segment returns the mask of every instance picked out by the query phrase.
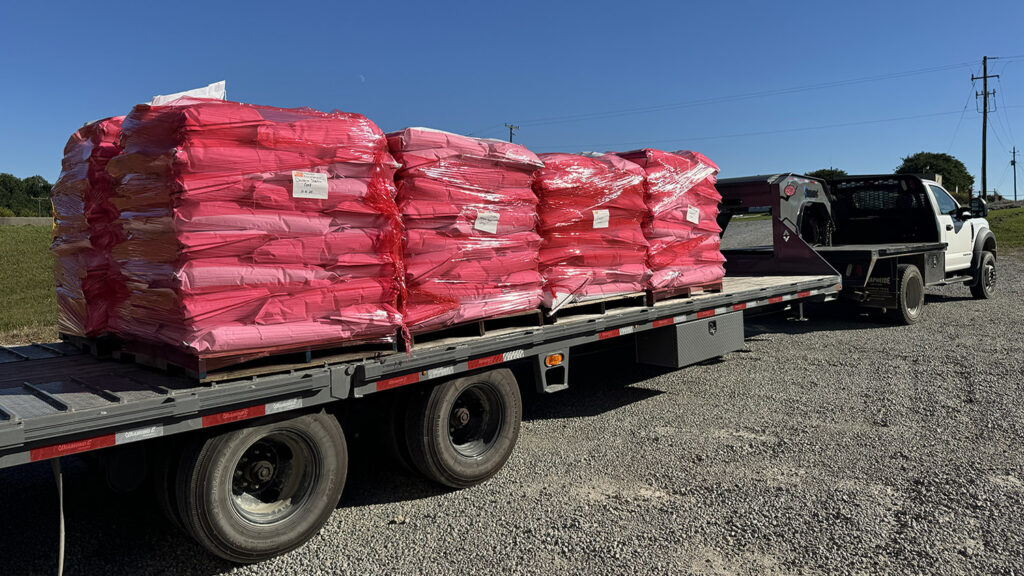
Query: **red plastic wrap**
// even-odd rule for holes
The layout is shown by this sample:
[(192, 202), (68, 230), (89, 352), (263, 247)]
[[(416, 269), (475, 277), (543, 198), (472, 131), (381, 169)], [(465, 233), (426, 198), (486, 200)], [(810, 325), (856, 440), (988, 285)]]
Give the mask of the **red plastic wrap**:
[(111, 310), (118, 300), (117, 284), (111, 280), (113, 265), (108, 249), (121, 239), (117, 210), (110, 201), (112, 182), (105, 169), (108, 161), (120, 152), (119, 141), (123, 117), (114, 117), (87, 124), (73, 134), (65, 146), (61, 173), (51, 192), (55, 223), (51, 248), (55, 257), (56, 290), (58, 309), (58, 324), (60, 332), (79, 336), (94, 337), (106, 331)]
[(397, 172), (398, 204), (406, 232), (404, 249), (407, 295), (403, 311), (407, 327), (417, 333), (471, 320), (532, 309), (540, 305), (542, 280), (538, 270), (538, 251), (542, 240), (536, 232), (537, 199), (532, 189), (533, 172), (542, 166), (538, 157), (522, 146), (495, 140), (472, 138), (424, 128), (410, 128), (387, 135), (391, 152), (403, 167)]
[(397, 308), (401, 285), (400, 256), (401, 226), (395, 201), (393, 174), (397, 166), (378, 127), (361, 115), (308, 109), (283, 109), (204, 99), (182, 99), (163, 106), (138, 105), (124, 122), (124, 153), (111, 161), (107, 169), (117, 180), (114, 198), (127, 238), (113, 249), (128, 296), (111, 323), (117, 332), (128, 338), (168, 343), (201, 355), (235, 354), (355, 340), (392, 340), (402, 320)]
[(590, 156), (555, 153), (539, 155), (545, 166), (537, 172), (534, 187), (539, 199), (539, 230), (544, 242), (540, 251), (541, 272), (545, 279), (544, 305), (553, 311), (566, 304), (637, 292), (644, 289), (647, 272), (646, 261), (648, 245), (641, 227), (648, 209), (645, 203), (644, 169), (615, 155)]
[(724, 258), (720, 251), (721, 230), (717, 223), (718, 208), (721, 198), (715, 187), (718, 166), (698, 152), (680, 151), (673, 153), (650, 149), (645, 149), (618, 154), (642, 167), (646, 173), (648, 217), (644, 225), (644, 233), (650, 245), (647, 262), (651, 272), (647, 287), (656, 291), (716, 283), (724, 277)]

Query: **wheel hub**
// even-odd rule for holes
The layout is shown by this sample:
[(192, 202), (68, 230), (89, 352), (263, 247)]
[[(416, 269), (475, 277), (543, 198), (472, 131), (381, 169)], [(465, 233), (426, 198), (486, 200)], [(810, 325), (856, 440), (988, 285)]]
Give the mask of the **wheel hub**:
[(457, 427), (462, 427), (466, 425), (470, 421), (471, 417), (470, 413), (468, 409), (464, 407), (460, 407), (453, 411), (453, 420)]

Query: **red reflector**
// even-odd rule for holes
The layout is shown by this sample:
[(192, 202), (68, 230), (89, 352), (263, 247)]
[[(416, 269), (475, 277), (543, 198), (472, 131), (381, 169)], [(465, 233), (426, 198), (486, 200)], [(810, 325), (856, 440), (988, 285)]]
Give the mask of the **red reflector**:
[(696, 317), (697, 319), (701, 319), (710, 317), (715, 315), (715, 309), (705, 310), (697, 312)]
[(783, 302), (783, 298), (780, 296), (776, 297), (769, 298), (768, 302), (772, 304), (779, 303)]
[(36, 461), (94, 450), (116, 445), (116, 436), (113, 434), (103, 436), (74, 441), (40, 448), (30, 450), (30, 461)]
[(419, 382), (420, 373), (412, 373), (406, 375), (378, 381), (376, 387), (376, 391), (380, 391), (398, 387)]
[(802, 291), (797, 294), (798, 299), (799, 298), (803, 298), (808, 297), (812, 294), (811, 293), (810, 291)]
[(743, 310), (747, 308), (747, 304), (745, 303), (740, 303), (742, 304), (737, 304), (732, 306), (732, 310), (735, 311)]
[(202, 427), (207, 427), (259, 417), (265, 415), (265, 405), (260, 405), (204, 416), (202, 418)]
[(787, 185), (784, 190), (784, 194), (788, 197), (791, 197), (796, 194), (796, 189), (794, 185)]
[(503, 354), (498, 354), (492, 356), (469, 360), (467, 363), (467, 368), (471, 370), (500, 363), (502, 362), (504, 358)]
[(614, 337), (619, 336), (619, 329), (615, 329), (599, 333), (598, 337), (601, 340)]
[(659, 327), (668, 326), (674, 324), (674, 318), (667, 318), (663, 319), (657, 320), (652, 323), (653, 327)]

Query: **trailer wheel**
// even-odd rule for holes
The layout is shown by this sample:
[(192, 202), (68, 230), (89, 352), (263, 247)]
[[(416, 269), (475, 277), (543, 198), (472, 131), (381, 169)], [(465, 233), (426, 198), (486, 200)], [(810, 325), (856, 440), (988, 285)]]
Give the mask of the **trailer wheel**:
[(188, 532), (209, 551), (232, 562), (251, 563), (295, 549), (318, 532), (338, 503), (345, 482), (348, 456), (344, 435), (337, 419), (323, 412), (293, 417), (277, 417), (247, 427), (226, 431), (196, 443), (184, 451), (177, 475), (177, 497), (181, 518)]
[(429, 478), (439, 483), (456, 488), (468, 487), (484, 481), (499, 471), (510, 456), (518, 437), (522, 413), (522, 405), (518, 385), (510, 369), (499, 369), (447, 381), (436, 386), (422, 397), (411, 401), (406, 431), (410, 458), (417, 469)]
[(916, 323), (922, 315), (925, 301), (924, 284), (920, 271), (916, 266), (909, 264), (900, 264), (897, 269), (898, 293), (898, 306), (895, 312), (897, 322), (908, 325)]
[(980, 260), (977, 273), (978, 279), (976, 283), (971, 286), (971, 292), (973, 297), (977, 299), (989, 299), (994, 295), (996, 280), (996, 262), (993, 253), (989, 251), (984, 251)]

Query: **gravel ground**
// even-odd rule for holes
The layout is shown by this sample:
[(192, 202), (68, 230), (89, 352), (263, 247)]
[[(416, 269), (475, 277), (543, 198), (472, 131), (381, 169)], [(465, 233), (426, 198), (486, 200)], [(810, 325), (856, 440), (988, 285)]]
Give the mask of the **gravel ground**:
[[(1024, 311), (1024, 252), (1000, 255), (999, 297), (987, 302), (972, 301), (965, 287), (930, 291), (923, 323), (910, 327), (889, 326), (869, 317), (847, 317), (828, 304), (809, 311), (812, 320), (798, 324), (777, 316), (747, 319), (748, 349), (714, 362), (671, 372), (630, 364), (625, 350), (573, 359), (573, 388), (557, 395), (526, 398), (520, 442), (503, 472), (480, 486), (455, 492), (435, 487), (384, 458), (371, 430), (349, 440), (354, 455), (345, 496), (323, 532), (296, 552), (254, 566), (234, 567), (206, 554), (161, 517), (147, 492), (121, 497), (98, 487), (82, 461), (66, 461), (68, 541), (66, 574), (484, 574), (635, 574), (1021, 574), (1024, 570), (1024, 405), (1024, 357), (1020, 350)], [(57, 530), (55, 493), (48, 463), (0, 471), (0, 572), (7, 574), (54, 574)]]

